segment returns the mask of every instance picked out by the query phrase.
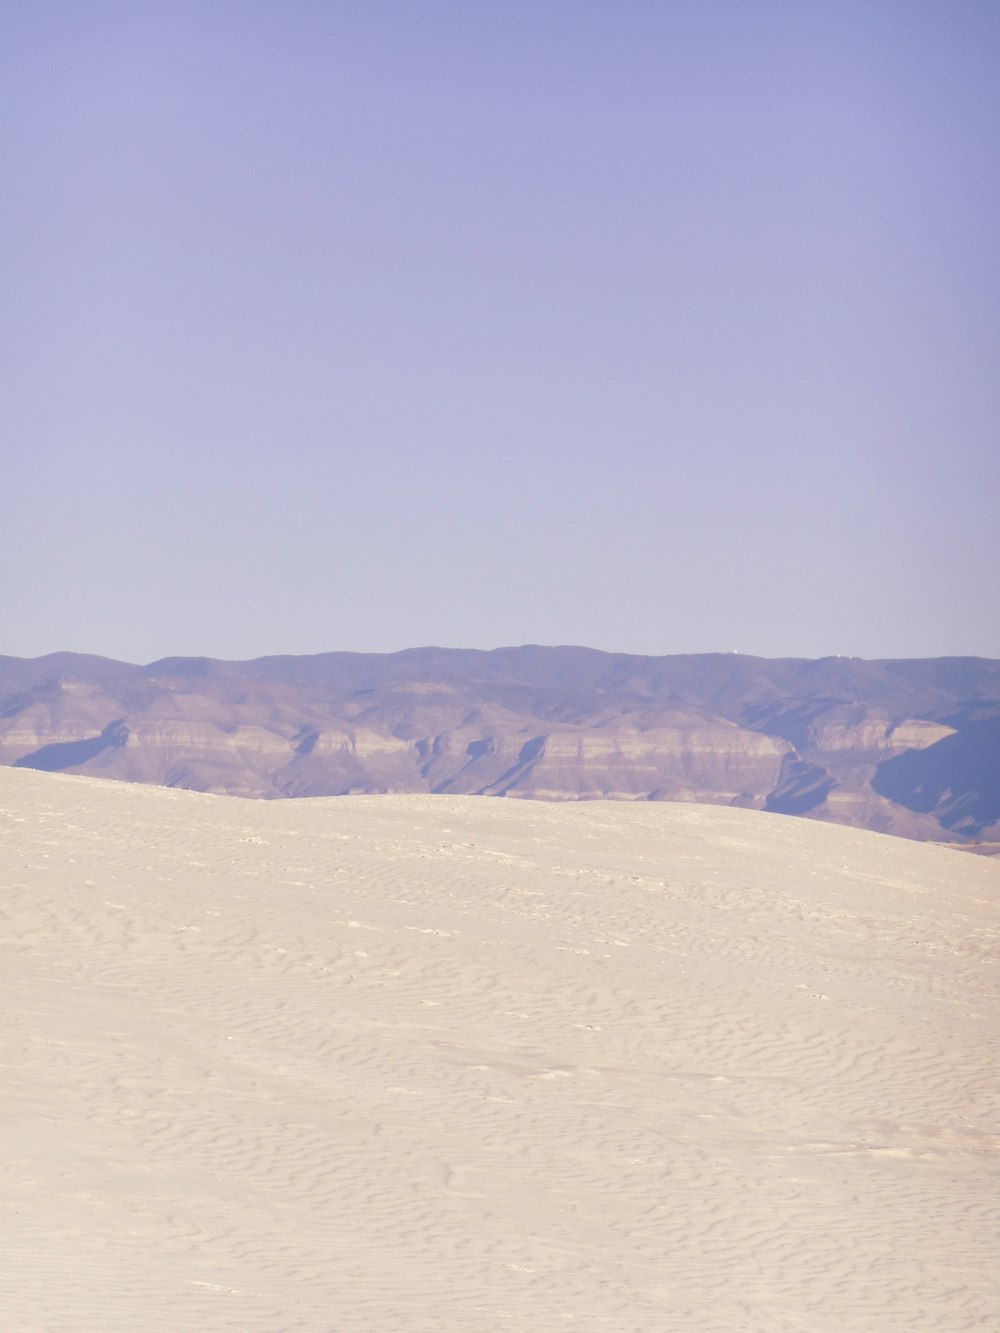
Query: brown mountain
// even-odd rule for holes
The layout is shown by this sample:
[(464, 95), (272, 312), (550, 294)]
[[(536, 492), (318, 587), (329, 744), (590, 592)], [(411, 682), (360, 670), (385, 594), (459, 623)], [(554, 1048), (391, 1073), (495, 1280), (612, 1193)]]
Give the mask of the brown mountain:
[(201, 658), (169, 658), (143, 667), (69, 652), (36, 659), (0, 658), (0, 763), (255, 797), (427, 791), (568, 800), (596, 798), (697, 801), (761, 808), (923, 838), (975, 844), (982, 850), (1000, 850), (1000, 662), (977, 657), (876, 661), (848, 658), (770, 660), (732, 654), (641, 657), (576, 648), (526, 646), (489, 652), (427, 648), (386, 655), (339, 653), (230, 662)]

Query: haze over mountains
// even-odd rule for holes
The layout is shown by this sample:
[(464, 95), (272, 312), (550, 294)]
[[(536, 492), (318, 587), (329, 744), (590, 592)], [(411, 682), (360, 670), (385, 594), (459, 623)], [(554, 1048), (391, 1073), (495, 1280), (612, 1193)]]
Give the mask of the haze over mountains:
[(701, 801), (798, 814), (920, 838), (1000, 844), (1000, 662), (969, 657), (897, 661), (765, 659), (735, 655), (640, 657), (575, 648), (523, 647), (486, 652), (424, 647), (398, 653), (334, 653), (233, 662), (176, 656), (143, 667), (74, 653), (0, 661), (0, 760), (5, 764), (254, 797), (420, 792), (542, 798)]
[(423, 648), (391, 654), (334, 653), (228, 662), (202, 658), (170, 658), (142, 666), (66, 652), (36, 659), (0, 658), (0, 763), (250, 797), (436, 792), (566, 800), (604, 798), (718, 803), (811, 817), (922, 839), (950, 841), (1000, 851), (1000, 662), (977, 657), (878, 661), (844, 658), (770, 660), (733, 654), (640, 657), (573, 647), (526, 646), (488, 651)]

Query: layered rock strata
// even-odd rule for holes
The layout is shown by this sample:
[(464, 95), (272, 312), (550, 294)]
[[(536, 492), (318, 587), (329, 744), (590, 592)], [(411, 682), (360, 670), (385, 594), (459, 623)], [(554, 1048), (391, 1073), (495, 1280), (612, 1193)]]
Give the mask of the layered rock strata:
[(696, 801), (762, 808), (918, 837), (1000, 845), (1000, 663), (981, 659), (879, 662), (844, 659), (770, 661), (733, 655), (639, 658), (578, 649), (529, 647), (485, 653), (430, 648), (389, 655), (331, 654), (230, 663), (201, 659), (170, 659), (143, 667), (68, 654), (32, 660), (0, 658), (0, 763), (256, 797), (429, 791), (558, 800), (603, 799)]

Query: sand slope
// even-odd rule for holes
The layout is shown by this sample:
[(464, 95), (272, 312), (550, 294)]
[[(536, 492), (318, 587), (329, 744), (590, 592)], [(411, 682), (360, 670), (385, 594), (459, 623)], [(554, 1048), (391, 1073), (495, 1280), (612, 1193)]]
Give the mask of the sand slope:
[(1000, 863), (859, 831), (720, 807), (610, 804), (562, 805), (414, 796), (260, 803), (0, 768), (0, 871), (4, 920), (4, 1320), (20, 1333), (115, 1333), (119, 1330), (372, 1330), (804, 1330), (869, 1333), (997, 1328), (996, 974)]

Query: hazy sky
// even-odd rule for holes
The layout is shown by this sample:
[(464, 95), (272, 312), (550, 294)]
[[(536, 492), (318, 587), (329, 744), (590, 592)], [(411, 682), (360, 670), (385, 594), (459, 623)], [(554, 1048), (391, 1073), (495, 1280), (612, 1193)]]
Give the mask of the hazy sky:
[(736, 649), (770, 656), (1000, 654), (1000, 7), (995, 0), (495, 0), (120, 0), (4, 0), (0, 51), (0, 427), (3, 439), (0, 652), (28, 656), (66, 648), (143, 661), (171, 653), (244, 658), (267, 653), (562, 642), (651, 654)]

